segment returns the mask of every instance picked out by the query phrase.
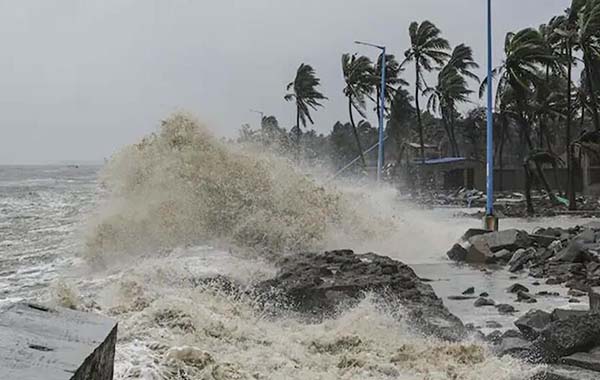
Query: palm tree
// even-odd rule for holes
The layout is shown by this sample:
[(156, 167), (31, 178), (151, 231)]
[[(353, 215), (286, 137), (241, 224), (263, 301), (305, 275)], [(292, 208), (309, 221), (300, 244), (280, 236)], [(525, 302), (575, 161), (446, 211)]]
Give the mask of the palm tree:
[[(515, 33), (511, 32), (507, 34), (505, 41), (505, 58), (501, 65), (493, 69), (492, 76), (498, 76), (497, 100), (505, 91), (510, 91), (514, 101), (516, 118), (519, 124), (522, 136), (530, 153), (534, 149), (531, 138), (529, 113), (530, 109), (528, 101), (536, 87), (541, 81), (538, 67), (545, 67), (555, 61), (555, 57), (551, 55), (544, 43), (543, 37), (537, 29), (527, 28)], [(538, 176), (552, 200), (557, 203), (556, 196), (552, 193), (541, 167), (538, 162), (534, 162)], [(480, 97), (484, 94), (488, 81), (484, 79), (480, 88)]]
[(554, 33), (557, 37), (557, 43), (564, 57), (562, 61), (566, 66), (566, 78), (567, 82), (566, 93), (566, 138), (565, 142), (567, 155), (567, 193), (569, 200), (569, 206), (570, 210), (576, 210), (576, 199), (574, 183), (574, 163), (573, 150), (571, 146), (571, 136), (573, 112), (573, 97), (572, 72), (574, 61), (573, 52), (577, 42), (578, 28), (578, 13), (581, 7), (583, 1), (579, 0), (573, 0), (571, 7), (566, 10), (566, 15), (555, 18), (554, 26)]
[(342, 70), (346, 86), (343, 91), (348, 100), (348, 110), (353, 132), (363, 167), (366, 167), (366, 162), (364, 156), (362, 147), (354, 119), (353, 110), (355, 110), (364, 118), (366, 118), (365, 112), (366, 104), (366, 98), (373, 92), (372, 81), (374, 67), (370, 59), (364, 56), (357, 57), (356, 55), (342, 54)]
[(442, 122), (452, 149), (452, 156), (459, 156), (460, 152), (455, 133), (455, 120), (458, 113), (456, 106), (459, 103), (468, 102), (472, 91), (468, 89), (466, 78), (470, 78), (479, 81), (478, 76), (470, 70), (479, 67), (473, 58), (472, 49), (463, 44), (455, 48), (447, 64), (439, 71), (437, 87), (431, 88), (427, 88), (424, 93), (429, 96), (428, 103), (428, 109), (433, 112), (439, 112), (442, 117)]
[(600, 131), (600, 118), (598, 110), (597, 91), (598, 89), (594, 87), (594, 78), (599, 74), (597, 66), (598, 64), (597, 58), (600, 51), (600, 44), (599, 40), (600, 34), (600, 0), (574, 0), (572, 4), (572, 12), (578, 15), (577, 22), (577, 33), (576, 38), (577, 44), (577, 48), (581, 50), (583, 54), (583, 58), (590, 103), (595, 129)]
[[(404, 69), (397, 61), (394, 55), (390, 54), (386, 54), (385, 90), (384, 103), (384, 113), (388, 114), (389, 105), (393, 102), (394, 97), (400, 86), (407, 86), (408, 82), (401, 78), (400, 76)], [(377, 115), (379, 115), (379, 101), (381, 90), (381, 73), (382, 55), (380, 54), (377, 60), (374, 70), (374, 74), (372, 77), (372, 85), (375, 90), (376, 99), (372, 99), (376, 104)]]
[(323, 107), (321, 101), (328, 99), (316, 88), (320, 86), (320, 79), (316, 76), (315, 71), (312, 66), (302, 63), (298, 69), (294, 81), (288, 84), (286, 89), (291, 92), (285, 95), (284, 99), (287, 101), (294, 101), (296, 106), (296, 124), (297, 142), (298, 150), (300, 146), (301, 126), (306, 127), (307, 119), (311, 124), (315, 124), (309, 110), (317, 110), (318, 107)]
[(434, 64), (440, 66), (444, 65), (449, 57), (448, 51), (450, 47), (448, 41), (441, 37), (441, 30), (429, 21), (425, 21), (420, 24), (413, 22), (409, 28), (409, 34), (412, 47), (405, 52), (405, 60), (402, 65), (408, 62), (414, 62), (416, 79), (415, 82), (415, 104), (421, 150), (421, 160), (425, 161), (423, 129), (419, 99), (424, 84), (423, 71), (431, 72), (434, 68)]

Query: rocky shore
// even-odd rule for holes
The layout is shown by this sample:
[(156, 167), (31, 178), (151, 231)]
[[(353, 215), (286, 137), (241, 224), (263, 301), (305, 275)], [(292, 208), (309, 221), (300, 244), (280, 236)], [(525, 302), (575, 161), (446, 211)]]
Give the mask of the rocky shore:
[[(404, 320), (418, 332), (442, 340), (454, 342), (472, 338), (486, 342), (498, 356), (508, 355), (533, 364), (543, 364), (541, 371), (531, 380), (583, 380), (600, 378), (600, 288), (597, 288), (597, 258), (595, 248), (600, 245), (600, 225), (592, 224), (569, 229), (544, 229), (532, 234), (517, 230), (508, 230), (496, 233), (479, 230), (469, 230), (447, 254), (453, 260), (482, 265), (504, 265), (511, 271), (529, 270), (530, 274), (554, 283), (563, 283), (570, 286), (575, 298), (589, 297), (591, 310), (576, 310), (558, 309), (552, 311), (536, 310), (535, 303), (540, 294), (532, 294), (527, 287), (517, 283), (507, 289), (523, 309), (531, 309), (514, 322), (515, 328), (507, 331), (496, 330), (486, 336), (474, 326), (464, 325), (462, 321), (448, 310), (426, 279), (421, 279), (409, 266), (390, 258), (372, 253), (357, 254), (350, 250), (297, 254), (284, 257), (277, 263), (279, 270), (273, 278), (256, 284), (250, 289), (243, 289), (225, 277), (203, 279), (197, 285), (217, 287), (226, 292), (250, 294), (258, 300), (257, 305), (275, 318), (282, 314), (293, 313), (309, 321), (332, 317), (370, 295), (374, 296), (379, 304), (398, 318)], [(475, 307), (495, 307), (499, 313), (513, 315), (516, 306), (509, 304), (497, 304), (485, 293), (478, 294), (473, 287), (456, 298), (473, 301)]]
[[(533, 309), (515, 321), (516, 329), (504, 332), (496, 331), (484, 337), (500, 355), (511, 355), (531, 363), (550, 365), (535, 379), (600, 379), (600, 223), (592, 222), (585, 225), (567, 229), (557, 228), (542, 228), (530, 233), (519, 230), (507, 230), (491, 233), (484, 230), (471, 229), (446, 253), (451, 260), (481, 266), (503, 266), (512, 273), (525, 271), (538, 282), (568, 287), (572, 303), (579, 303), (583, 296), (589, 297), (590, 310), (556, 309), (550, 312)], [(528, 288), (516, 282), (506, 291), (515, 295), (515, 302), (535, 307), (538, 298), (549, 294), (532, 294)], [(514, 305), (495, 305), (494, 301), (484, 296), (474, 300), (474, 307), (496, 306), (500, 312), (514, 312)]]

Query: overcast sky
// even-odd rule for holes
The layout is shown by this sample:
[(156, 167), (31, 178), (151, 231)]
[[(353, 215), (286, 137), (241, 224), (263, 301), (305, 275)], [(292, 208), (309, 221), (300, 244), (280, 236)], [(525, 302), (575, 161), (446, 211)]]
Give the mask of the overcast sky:
[[(337, 120), (347, 121), (347, 113), (340, 67), (340, 54), (355, 51), (375, 57), (376, 51), (353, 45), (352, 41), (359, 39), (387, 45), (390, 52), (401, 58), (408, 45), (408, 26), (411, 21), (431, 20), (440, 27), (452, 45), (464, 42), (472, 46), (480, 63), (484, 66), (485, 40), (485, 0), (133, 0), (22, 0), (16, 1), (2, 0), (0, 7), (0, 164), (56, 162), (67, 160), (101, 160), (125, 144), (131, 143), (157, 128), (159, 121), (178, 109), (188, 110), (199, 116), (217, 135), (234, 136), (242, 123), (258, 124), (259, 116), (248, 111), (252, 108), (275, 115), (286, 128), (294, 124), (294, 107), (283, 100), (286, 83), (292, 80), (298, 65), (303, 62), (312, 64), (322, 79), (322, 90), (329, 98), (325, 109), (314, 114), (318, 132), (327, 132)], [(570, 0), (495, 0), (495, 60), (500, 61), (503, 38), (507, 31), (541, 24), (568, 7)]]

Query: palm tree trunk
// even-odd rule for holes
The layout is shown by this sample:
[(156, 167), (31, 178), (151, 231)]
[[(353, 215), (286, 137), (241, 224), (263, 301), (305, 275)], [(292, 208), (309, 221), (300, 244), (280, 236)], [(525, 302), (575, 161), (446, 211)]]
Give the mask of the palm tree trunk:
[(364, 156), (362, 147), (357, 129), (355, 123), (353, 115), (352, 102), (352, 97), (350, 94), (348, 97), (348, 107), (350, 120), (353, 132), (355, 138), (361, 161), (363, 168), (366, 168), (366, 162)]
[[(534, 161), (534, 165), (539, 179), (543, 187), (546, 191), (551, 200), (555, 204), (559, 204), (558, 200), (553, 192), (550, 187), (546, 177), (540, 164)], [(529, 134), (529, 126), (527, 121), (522, 111), (524, 108), (518, 107), (521, 109), (520, 116), (520, 121), (521, 121), (525, 139), (527, 143), (530, 152), (533, 151), (533, 144)], [(527, 163), (529, 160), (527, 158)]]
[(300, 109), (298, 105), (297, 106), (297, 113), (296, 118), (297, 124), (296, 122), (297, 131), (296, 129), (297, 139), (297, 159), (299, 162), (301, 154), (300, 143), (301, 138), (300, 121)]
[(508, 126), (507, 125), (505, 116), (502, 116), (502, 123), (503, 123), (500, 142), (499, 153), (499, 165), (500, 169), (499, 184), (499, 190), (502, 191), (504, 190), (503, 182), (504, 176), (504, 168), (503, 153), (506, 139), (507, 131)]
[(419, 100), (420, 68), (418, 61), (419, 61), (419, 57), (415, 57), (416, 67), (416, 71), (415, 94), (415, 101), (417, 120), (419, 132), (420, 148), (421, 161), (424, 163), (425, 161), (425, 155), (424, 140), (423, 127), (421, 117), (421, 113)]
[(574, 211), (577, 207), (576, 202), (576, 192), (574, 180), (575, 178), (573, 164), (573, 150), (571, 144), (571, 133), (572, 111), (572, 93), (571, 95), (572, 87), (572, 54), (573, 50), (570, 43), (569, 38), (567, 41), (567, 81), (568, 79), (567, 88), (567, 109), (566, 132), (567, 172), (567, 191), (569, 203), (569, 209)]
[(526, 199), (527, 211), (528, 215), (532, 216), (535, 213), (531, 196), (531, 173), (529, 167), (529, 163), (527, 160), (524, 164), (525, 178), (525, 191)]
[(452, 140), (454, 147), (454, 153), (455, 157), (460, 157), (460, 151), (458, 143), (456, 138), (455, 131), (455, 114), (453, 109), (451, 109), (450, 126), (450, 131), (452, 136)]
[(597, 102), (596, 95), (594, 91), (593, 80), (592, 76), (591, 63), (588, 54), (584, 52), (584, 64), (586, 72), (586, 79), (588, 87), (589, 94), (590, 100), (590, 104), (592, 107), (594, 126), (596, 131), (600, 130), (600, 120), (598, 112)]

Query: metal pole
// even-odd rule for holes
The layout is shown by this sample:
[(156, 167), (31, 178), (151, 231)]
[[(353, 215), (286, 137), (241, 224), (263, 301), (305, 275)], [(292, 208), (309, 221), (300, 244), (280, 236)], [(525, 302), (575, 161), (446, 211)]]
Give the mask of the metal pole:
[(498, 230), (498, 225), (497, 220), (494, 216), (494, 166), (493, 143), (493, 89), (492, 66), (492, 13), (491, 0), (487, 0), (487, 61), (487, 148), (487, 197), (485, 227), (491, 230)]
[(378, 151), (377, 174), (377, 182), (380, 183), (381, 181), (383, 167), (384, 157), (384, 118), (385, 96), (386, 74), (386, 49), (384, 46), (382, 49), (381, 80), (381, 83), (379, 115), (379, 146)]

